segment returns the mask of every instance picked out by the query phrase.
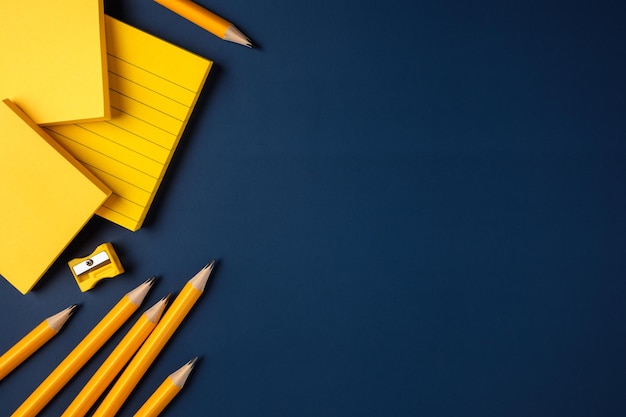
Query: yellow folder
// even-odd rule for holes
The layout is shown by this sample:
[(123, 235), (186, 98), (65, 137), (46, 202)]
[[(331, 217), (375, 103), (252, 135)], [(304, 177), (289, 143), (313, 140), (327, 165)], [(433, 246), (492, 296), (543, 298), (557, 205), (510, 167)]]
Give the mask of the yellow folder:
[(2, 131), (0, 138), (0, 274), (25, 295), (30, 290), (111, 193), (110, 189), (100, 181), (53, 140), (16, 105), (8, 99), (0, 102), (0, 124)]
[(47, 132), (113, 190), (113, 194), (96, 213), (132, 231), (138, 230), (142, 225), (210, 70), (212, 62), (110, 17), (105, 15), (111, 107), (111, 119), (105, 122), (85, 123), (70, 125), (47, 126)]
[(0, 4), (0, 99), (9, 98), (18, 105), (38, 124), (62, 123), (92, 120), (104, 120), (109, 118), (108, 84), (106, 74), (106, 59), (103, 0), (2, 0)]

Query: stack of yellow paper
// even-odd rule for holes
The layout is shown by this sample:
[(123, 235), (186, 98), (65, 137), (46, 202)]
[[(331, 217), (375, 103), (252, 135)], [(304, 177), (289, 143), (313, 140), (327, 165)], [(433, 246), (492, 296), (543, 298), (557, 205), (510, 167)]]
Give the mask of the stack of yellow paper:
[(212, 62), (139, 30), (106, 15), (106, 32), (112, 116), (110, 121), (46, 127), (49, 133), (71, 153), (112, 189), (113, 193), (97, 214), (133, 231), (140, 228), (157, 191), (211, 67)]
[(51, 138), (11, 101), (5, 100), (0, 105), (0, 124), (2, 131), (0, 138), (0, 193), (2, 200), (0, 207), (0, 273), (23, 294), (28, 293), (63, 250), (111, 193), (109, 189)]
[(0, 196), (0, 273), (23, 294), (30, 290), (111, 193), (110, 189), (99, 180), (38, 126), (69, 122), (102, 120), (110, 118), (110, 109), (102, 0), (62, 0), (51, 2), (39, 0), (0, 1), (0, 100), (4, 100), (0, 105)]
[(0, 99), (9, 98), (19, 106), (38, 124), (54, 124), (75, 121), (104, 120), (110, 118), (108, 84), (106, 74), (106, 58), (103, 5), (102, 0), (26, 0), (12, 1), (0, 1)]
[(0, 274), (24, 294), (30, 290), (94, 213), (134, 231), (140, 228), (157, 191), (211, 67), (212, 62), (105, 15), (102, 0), (23, 0), (0, 2), (0, 100), (7, 99), (0, 104), (0, 196)]

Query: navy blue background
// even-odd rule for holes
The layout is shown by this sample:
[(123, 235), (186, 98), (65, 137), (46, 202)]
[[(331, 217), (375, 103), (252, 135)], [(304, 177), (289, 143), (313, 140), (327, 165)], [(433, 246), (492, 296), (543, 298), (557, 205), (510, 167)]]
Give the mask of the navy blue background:
[[(79, 235), (32, 293), (22, 296), (2, 279), (0, 286), (0, 349), (4, 351), (44, 318), (75, 302), (82, 306), (60, 334), (0, 384), (0, 415), (10, 414), (121, 297), (151, 275), (160, 277), (140, 312), (169, 292), (174, 293), (211, 258), (220, 260), (211, 285), (119, 413), (129, 417), (168, 374), (196, 355), (202, 358), (184, 390), (169, 407), (166, 415), (229, 416), (622, 416), (626, 414), (626, 104), (625, 7), (621, 1), (461, 1), (265, 0), (198, 1), (234, 23), (260, 47), (252, 50), (220, 40), (150, 0), (106, 0), (104, 9), (113, 16), (216, 62), (144, 227), (134, 233), (95, 217)], [(65, 262), (108, 240), (114, 244), (128, 272), (81, 294)], [(139, 311), (47, 407), (42, 415), (58, 416), (138, 317)]]

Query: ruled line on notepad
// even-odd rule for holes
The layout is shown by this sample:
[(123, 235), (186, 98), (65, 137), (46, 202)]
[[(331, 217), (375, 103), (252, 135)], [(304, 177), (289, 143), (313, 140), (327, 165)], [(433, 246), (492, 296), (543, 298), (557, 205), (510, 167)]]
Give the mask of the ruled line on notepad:
[(132, 221), (137, 221), (140, 219), (138, 218), (134, 218), (127, 215), (121, 212), (110, 207), (105, 204), (106, 205), (101, 206), (101, 208), (97, 211), (104, 211), (104, 210), (112, 212), (120, 216)]
[[(121, 84), (131, 88), (134, 86), (141, 87), (155, 91), (159, 94), (163, 95), (176, 102), (183, 103), (189, 106), (193, 104), (198, 93), (197, 91), (191, 90), (152, 72), (144, 70), (138, 66), (134, 66), (123, 61), (109, 57), (108, 61), (109, 83), (109, 87)], [(159, 97), (154, 92), (152, 97)], [(124, 80), (131, 80), (131, 82)]]
[(105, 211), (116, 213), (116, 215), (123, 216), (127, 219), (130, 219), (137, 222), (142, 216), (144, 211), (143, 206), (147, 203), (140, 203), (134, 202), (116, 194), (112, 194), (109, 198), (101, 207), (99, 211), (101, 214)]
[[(131, 169), (135, 172), (141, 173), (154, 179), (158, 178), (162, 172), (164, 164), (132, 149), (126, 148), (131, 153), (152, 162), (153, 167), (152, 171), (158, 171), (158, 175), (152, 174), (149, 170), (143, 169), (139, 169), (135, 158), (132, 164), (119, 157), (113, 157), (109, 152), (105, 152), (101, 149), (106, 147), (107, 143), (99, 142), (94, 142), (94, 145), (89, 145), (83, 141), (79, 141), (72, 137), (66, 135), (61, 132), (54, 130), (57, 139), (63, 142), (68, 147), (74, 147), (78, 146), (89, 152), (92, 152), (109, 161), (113, 161), (117, 163), (125, 166)], [(88, 155), (81, 152), (77, 159), (93, 165), (96, 165), (89, 161)], [(122, 147), (122, 146), (104, 137), (100, 137), (114, 146)], [(76, 128), (86, 130), (81, 125), (76, 125)], [(95, 146), (95, 144), (102, 145), (100, 146)]]
[[(138, 205), (143, 206), (149, 200), (152, 190), (144, 188), (137, 184), (138, 183), (131, 182), (112, 173), (90, 165), (84, 164), (94, 170), (94, 174), (99, 177), (102, 177), (110, 181), (116, 182), (117, 188), (118, 191), (113, 194), (110, 198), (115, 197), (123, 198), (126, 200)], [(144, 197), (137, 197), (141, 193), (145, 193)], [(123, 182), (123, 186), (118, 185)], [(127, 190), (132, 189), (132, 192)]]
[[(139, 82), (133, 78), (126, 77), (123, 74), (117, 73), (113, 71), (109, 71), (109, 80), (113, 79), (112, 75), (133, 84), (146, 89), (150, 91), (174, 102), (189, 108), (189, 104), (185, 101), (179, 100), (169, 96), (156, 89), (150, 87)], [(193, 92), (183, 87), (182, 88), (191, 93)], [(179, 87), (181, 86), (174, 83), (170, 83)], [(117, 91), (117, 90), (111, 87), (111, 90)], [(163, 79), (165, 81), (169, 81), (164, 79)]]
[[(170, 117), (180, 122), (184, 122), (184, 119), (181, 119), (158, 108), (150, 105), (143, 101), (136, 99), (134, 96), (128, 95), (123, 92), (112, 89), (110, 90), (124, 97), (144, 105), (149, 108), (161, 113), (166, 116)], [(117, 108), (113, 106), (112, 106), (112, 108)], [(118, 108), (118, 110), (122, 110), (120, 109)]]
[[(137, 168), (136, 165), (132, 165), (99, 150), (93, 147), (87, 145), (72, 138), (53, 130), (49, 129), (57, 141), (64, 145), (64, 147), (69, 147), (71, 152), (72, 150), (76, 153), (76, 149), (71, 149), (73, 147), (77, 146), (96, 154), (100, 157), (124, 166), (136, 173), (140, 173), (157, 181), (159, 177)], [(104, 172), (109, 172), (102, 170), (98, 165), (91, 162), (85, 153), (81, 151), (80, 156), (76, 158), (84, 164), (92, 166), (101, 170)], [(157, 164), (160, 165), (162, 171), (163, 164), (159, 163)], [(149, 192), (151, 190), (147, 189), (145, 190)], [(113, 176), (122, 179), (124, 178)]]
[[(141, 202), (135, 201), (123, 195), (114, 194), (113, 197), (115, 197), (120, 200), (123, 200), (128, 203), (135, 205), (138, 209), (142, 209), (143, 205)], [(112, 205), (107, 205), (109, 204), (105, 202), (104, 206), (107, 207), (113, 211), (115, 211), (119, 213), (119, 214), (123, 214), (123, 213), (116, 210), (115, 209)], [(132, 218), (134, 217), (126, 215), (128, 216), (126, 217)]]
[[(140, 138), (165, 150), (169, 153), (178, 136), (156, 126), (145, 123), (139, 118), (133, 115), (121, 111), (113, 107), (111, 110), (112, 116), (112, 120), (105, 122), (108, 126), (112, 126), (130, 134), (135, 137)], [(137, 123), (142, 126), (136, 126)], [(137, 132), (142, 132), (141, 134)]]
[(182, 102), (156, 89), (135, 82), (131, 79), (117, 76), (110, 76), (110, 91), (120, 95), (139, 102), (151, 108), (177, 120), (183, 122), (190, 109), (190, 103)]
[[(115, 129), (119, 129), (133, 136), (139, 140), (142, 140), (160, 148), (166, 153), (169, 153), (170, 148), (159, 143), (145, 136), (143, 136), (121, 124), (117, 124), (113, 123), (108, 119), (105, 123), (115, 128)], [(173, 136), (171, 133), (164, 131), (166, 133)], [(127, 115), (130, 117), (134, 117), (133, 115)], [(115, 141), (113, 142), (120, 143)], [(108, 138), (112, 140), (114, 139)]]
[[(123, 182), (138, 190), (150, 194), (151, 190), (143, 188), (136, 184), (125, 179), (115, 175), (108, 171), (105, 171), (97, 167), (81, 161), (82, 163), (95, 173), (95, 172), (99, 172), (107, 176)], [(124, 193), (117, 193), (118, 196), (126, 199), (127, 200), (139, 205), (141, 204), (141, 201), (128, 198), (128, 194)]]
[[(58, 141), (76, 152), (76, 147), (82, 147), (83, 151), (78, 152), (82, 157), (78, 159), (99, 177), (105, 176), (109, 178), (109, 183), (113, 177), (117, 181), (125, 183), (124, 189), (133, 189), (133, 192), (124, 192), (118, 187), (112, 186), (117, 197), (136, 206), (137, 211), (141, 211), (151, 197), (152, 189), (165, 168), (164, 164), (147, 153), (138, 151), (136, 142), (129, 146), (124, 145), (89, 128), (109, 124), (116, 129), (121, 129), (140, 140), (148, 142), (164, 150), (169, 156), (169, 149), (142, 136), (124, 127), (124, 124), (118, 125), (110, 121), (100, 124), (84, 124), (65, 126), (54, 126), (48, 128)], [(153, 168), (153, 172), (158, 171), (159, 175), (152, 174), (145, 170), (138, 168), (136, 163), (130, 164), (118, 158), (113, 157), (110, 151), (104, 152), (96, 146), (89, 146), (85, 140), (78, 141), (58, 131), (64, 129), (79, 129), (94, 136), (92, 144), (105, 148), (111, 145), (125, 149), (131, 153), (151, 161), (156, 164)], [(160, 130), (169, 135), (173, 134), (148, 121), (130, 114), (119, 108), (114, 108), (120, 113)], [(128, 179), (113, 172), (121, 173), (120, 169), (111, 169), (110, 164), (102, 162), (102, 160), (108, 160), (125, 167)], [(143, 182), (149, 178), (145, 187), (138, 185), (142, 182), (138, 178), (138, 174), (147, 177)], [(105, 170), (97, 164), (91, 162), (95, 159), (100, 160), (102, 164), (110, 168)], [(125, 214), (109, 206), (108, 208), (121, 215)], [(136, 217), (125, 216), (136, 221), (140, 216)], [(144, 193), (141, 197), (137, 197), (140, 193)], [(83, 134), (78, 136), (82, 138)]]
[(106, 121), (57, 126), (48, 130), (52, 136), (114, 192), (99, 209), (97, 214), (133, 231), (140, 228), (162, 180), (197, 100), (212, 63), (205, 59), (130, 26), (109, 16), (105, 16), (106, 26), (108, 80), (111, 118)]
[(146, 68), (124, 59), (118, 56), (107, 53), (107, 56), (123, 62), (136, 68), (146, 72), (167, 82), (173, 84), (194, 94), (198, 93), (197, 92), (173, 81), (162, 76)]
[(132, 116), (150, 125), (165, 131), (173, 135), (177, 135), (180, 129), (181, 121), (173, 118), (155, 110), (136, 100), (129, 99), (129, 98), (113, 94), (110, 94), (111, 108)]
[[(138, 151), (136, 147), (127, 146), (119, 142), (113, 140), (109, 137), (102, 135), (95, 131), (85, 126), (89, 125), (79, 125), (79, 127), (102, 139), (115, 144), (130, 151), (142, 156), (155, 162), (163, 166), (163, 161), (156, 159), (151, 155), (147, 153)], [(159, 144), (155, 146), (160, 146)], [(138, 137), (138, 135), (134, 135)], [(128, 132), (131, 133), (133, 132)]]
[[(175, 134), (143, 118), (135, 116), (134, 114), (128, 112), (121, 108), (112, 106), (111, 108), (116, 110), (126, 115), (160, 130), (173, 136), (176, 135)], [(121, 128), (136, 135), (137, 136), (142, 137), (131, 130), (125, 129), (122, 124), (115, 123), (115, 119), (106, 122)], [(167, 149), (165, 146), (159, 145), (160, 146)], [(145, 138), (143, 139), (150, 140)]]

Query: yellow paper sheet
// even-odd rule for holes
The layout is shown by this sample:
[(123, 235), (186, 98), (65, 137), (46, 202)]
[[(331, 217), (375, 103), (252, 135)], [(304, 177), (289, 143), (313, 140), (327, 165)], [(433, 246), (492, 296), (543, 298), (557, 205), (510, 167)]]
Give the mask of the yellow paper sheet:
[(104, 120), (110, 118), (109, 110), (104, 23), (103, 0), (0, 0), (0, 99), (9, 98), (19, 106), (38, 124), (65, 123), (70, 122)]
[(112, 192), (107, 187), (52, 139), (12, 102), (6, 100), (0, 103), (0, 124), (2, 131), (0, 138), (0, 251), (0, 274), (25, 295), (31, 289)]
[(96, 213), (134, 232), (141, 227), (192, 111), (210, 69), (212, 62), (105, 15), (112, 120), (103, 122), (53, 126), (47, 129), (56, 140), (113, 190), (113, 194)]

